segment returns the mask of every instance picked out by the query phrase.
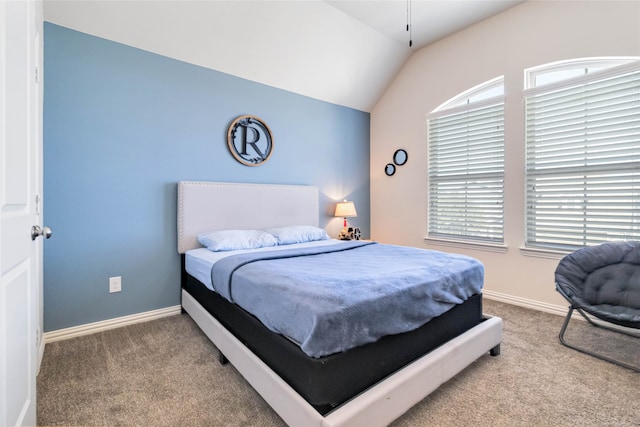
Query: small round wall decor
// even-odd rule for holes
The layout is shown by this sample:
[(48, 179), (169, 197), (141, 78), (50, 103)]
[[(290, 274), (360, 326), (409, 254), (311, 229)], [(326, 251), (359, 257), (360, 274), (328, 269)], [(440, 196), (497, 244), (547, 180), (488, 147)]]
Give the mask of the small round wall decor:
[(393, 163), (389, 163), (385, 165), (385, 174), (388, 176), (393, 176), (396, 171), (396, 166), (401, 166), (405, 164), (408, 160), (408, 155), (405, 149), (399, 149), (394, 152), (393, 157)]
[(267, 161), (271, 155), (273, 150), (273, 140), (271, 131), (267, 124), (261, 119), (255, 116), (249, 115), (244, 115), (235, 119), (228, 128), (227, 141), (230, 152), (237, 161), (248, 166), (257, 166)]
[(385, 166), (385, 173), (387, 176), (391, 176), (395, 174), (396, 168), (394, 164), (390, 163)]
[(406, 163), (408, 159), (408, 155), (405, 149), (399, 149), (397, 150), (396, 150), (393, 156), (393, 161), (396, 165), (400, 166), (405, 164)]

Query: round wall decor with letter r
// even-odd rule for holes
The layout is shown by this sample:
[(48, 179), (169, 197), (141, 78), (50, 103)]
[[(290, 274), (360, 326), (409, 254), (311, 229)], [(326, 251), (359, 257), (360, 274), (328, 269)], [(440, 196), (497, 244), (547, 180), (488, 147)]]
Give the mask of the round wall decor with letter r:
[(227, 142), (230, 152), (237, 161), (248, 166), (257, 166), (267, 161), (271, 155), (273, 150), (273, 140), (271, 131), (267, 124), (261, 119), (255, 116), (249, 115), (244, 115), (235, 119), (228, 128), (227, 138)]

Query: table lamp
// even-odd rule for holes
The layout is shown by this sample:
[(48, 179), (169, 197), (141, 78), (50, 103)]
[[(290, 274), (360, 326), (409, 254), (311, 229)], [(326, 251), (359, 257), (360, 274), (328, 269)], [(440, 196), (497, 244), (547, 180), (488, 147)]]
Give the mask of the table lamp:
[(347, 217), (357, 217), (356, 209), (354, 203), (350, 201), (344, 200), (344, 202), (340, 202), (336, 204), (335, 214), (333, 215), (336, 217), (343, 217), (344, 219), (343, 226), (345, 230), (347, 227)]

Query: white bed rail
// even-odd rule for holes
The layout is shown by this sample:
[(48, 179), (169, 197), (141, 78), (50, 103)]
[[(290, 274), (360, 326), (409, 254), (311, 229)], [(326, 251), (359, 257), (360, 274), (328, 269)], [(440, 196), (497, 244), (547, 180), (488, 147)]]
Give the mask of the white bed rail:
[(488, 318), (480, 324), (418, 359), (324, 416), (320, 414), (284, 381), (228, 331), (199, 304), (193, 297), (183, 290), (182, 295), (182, 306), (216, 346), (251, 385), (289, 426), (295, 427), (386, 426), (474, 361), (500, 344), (502, 340), (502, 319), (495, 317)]

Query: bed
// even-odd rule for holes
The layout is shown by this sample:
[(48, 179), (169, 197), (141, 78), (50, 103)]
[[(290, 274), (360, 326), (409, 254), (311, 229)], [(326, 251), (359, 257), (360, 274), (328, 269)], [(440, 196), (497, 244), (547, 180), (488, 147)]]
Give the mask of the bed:
[[(277, 333), (259, 319), (264, 313), (251, 313), (239, 306), (245, 302), (231, 303), (223, 290), (213, 289), (206, 276), (197, 274), (198, 253), (208, 256), (198, 240), (198, 234), (213, 230), (260, 230), (294, 226), (319, 226), (319, 193), (317, 188), (309, 186), (196, 182), (178, 182), (178, 251), (182, 256), (182, 306), (220, 351), (222, 361), (229, 361), (287, 424), (294, 426), (386, 425), (478, 358), (487, 353), (498, 355), (502, 338), (502, 320), (482, 315), (482, 296), (478, 288), (469, 288), (459, 302), (451, 305), (429, 321), (406, 332), (394, 333), (352, 345), (339, 351), (319, 350), (301, 345), (302, 340), (289, 337), (276, 326)], [(315, 249), (288, 247), (268, 262), (297, 262), (298, 255), (281, 255), (289, 252), (310, 251), (318, 258), (325, 257), (331, 263), (347, 262), (351, 253), (372, 257), (375, 251), (390, 249), (373, 242), (354, 242), (346, 246), (334, 241), (320, 241), (310, 245)], [(234, 298), (240, 298), (241, 281), (234, 279)], [(270, 255), (282, 248), (266, 248)], [(242, 258), (251, 254), (225, 258)], [(249, 265), (263, 264), (252, 260)], [(257, 300), (265, 301), (267, 293)]]

